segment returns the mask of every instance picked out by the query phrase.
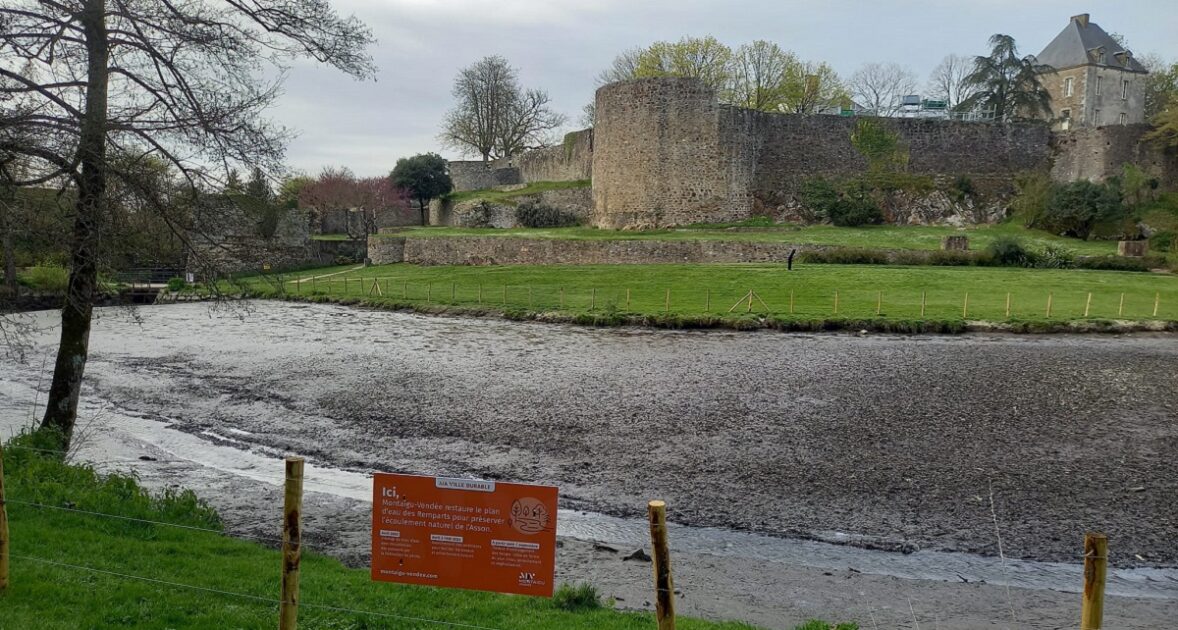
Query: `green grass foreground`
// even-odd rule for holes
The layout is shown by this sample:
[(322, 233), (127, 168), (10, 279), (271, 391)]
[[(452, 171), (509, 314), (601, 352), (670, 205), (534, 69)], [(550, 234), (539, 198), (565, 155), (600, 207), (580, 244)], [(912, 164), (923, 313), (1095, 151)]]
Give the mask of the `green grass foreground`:
[(536, 238), (584, 240), (719, 240), (789, 243), (801, 245), (822, 245), (877, 249), (938, 250), (944, 236), (963, 235), (970, 237), (971, 250), (983, 250), (998, 237), (1019, 237), (1032, 248), (1041, 249), (1048, 244), (1066, 247), (1081, 256), (1115, 255), (1117, 246), (1115, 241), (1090, 241), (1061, 237), (1042, 231), (1028, 229), (1012, 222), (989, 226), (975, 226), (962, 229), (945, 226), (902, 226), (888, 225), (853, 227), (836, 227), (831, 225), (751, 227), (726, 228), (718, 226), (689, 227), (655, 230), (610, 230), (585, 227), (496, 229), (490, 228), (412, 227), (376, 237), (405, 236), (426, 237), (461, 236), (506, 236)]
[[(189, 491), (150, 496), (128, 476), (101, 477), (88, 467), (66, 465), (54, 458), (15, 448), (5, 448), (4, 458), (11, 537), (11, 584), (0, 596), (0, 628), (28, 630), (131, 628), (207, 629), (212, 628), (273, 628), (277, 627), (281, 553), (263, 546), (207, 532), (28, 506), (28, 502), (215, 530), (222, 528), (218, 516)], [(650, 613), (620, 612), (607, 608), (561, 610), (553, 600), (370, 582), (367, 570), (350, 569), (333, 559), (307, 552), (302, 561), (299, 628), (333, 630), (446, 628), (423, 619), (507, 630), (524, 629), (553, 630), (636, 630), (655, 627)], [(680, 619), (680, 627), (690, 630), (751, 630), (752, 625)], [(27, 559), (31, 558), (95, 569), (101, 572), (64, 567)], [(280, 534), (281, 504), (275, 504), (275, 536)], [(117, 576), (112, 573), (151, 578), (160, 582), (149, 582)], [(319, 606), (379, 613), (340, 612)], [(162, 582), (187, 585), (209, 590), (194, 590)], [(212, 591), (234, 592), (248, 597), (220, 594)]]
[[(447, 309), (498, 312), (525, 318), (539, 314), (565, 314), (569, 320), (603, 324), (626, 323), (636, 317), (650, 317), (656, 325), (713, 325), (767, 318), (784, 324), (821, 323), (827, 328), (850, 327), (874, 322), (901, 325), (877, 327), (886, 330), (952, 330), (974, 321), (1039, 325), (1086, 322), (1098, 327), (1103, 321), (1178, 321), (1178, 277), (1169, 274), (986, 267), (916, 267), (799, 264), (792, 272), (777, 264), (708, 265), (483, 266), (420, 266), (399, 264), (363, 268), (336, 267), (280, 276), (246, 278), (243, 282), (253, 296), (353, 301), (430, 311)], [(746, 301), (728, 313), (752, 289), (756, 294), (751, 315)], [(1006, 315), (1007, 294), (1011, 300), (1010, 317)]]

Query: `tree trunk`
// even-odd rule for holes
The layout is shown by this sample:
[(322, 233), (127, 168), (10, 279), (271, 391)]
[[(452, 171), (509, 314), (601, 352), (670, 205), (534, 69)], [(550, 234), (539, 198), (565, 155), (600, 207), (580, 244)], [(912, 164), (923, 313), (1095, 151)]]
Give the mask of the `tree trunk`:
[(108, 101), (108, 63), (109, 51), (105, 18), (105, 0), (86, 0), (80, 18), (85, 33), (88, 61), (85, 117), (82, 121), (78, 152), (81, 167), (71, 249), (71, 267), (66, 299), (62, 311), (61, 335), (53, 378), (41, 427), (59, 433), (63, 448), (68, 448), (76, 420), (79, 395), (87, 357), (93, 305), (97, 287), (97, 259), (106, 185), (106, 128)]
[(428, 200), (423, 199), (419, 199), (419, 209), (421, 217), (421, 226), (428, 226), (427, 214)]
[[(0, 202), (0, 211), (4, 212), (0, 220), (0, 227), (3, 231), (2, 238), (2, 244), (4, 263), (5, 286), (8, 294), (14, 298), (18, 295), (19, 287), (16, 276), (15, 257), (13, 238), (16, 222), (14, 215), (14, 204), (11, 199), (5, 202)], [(9, 190), (3, 194), (9, 194), (13, 191)]]

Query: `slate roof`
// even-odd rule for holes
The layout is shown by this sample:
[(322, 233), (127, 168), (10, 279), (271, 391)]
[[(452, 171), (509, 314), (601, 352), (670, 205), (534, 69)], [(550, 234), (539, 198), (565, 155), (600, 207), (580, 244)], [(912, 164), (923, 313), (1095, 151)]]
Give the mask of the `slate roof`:
[(1103, 46), (1106, 54), (1104, 66), (1119, 68), (1135, 72), (1146, 73), (1145, 67), (1134, 58), (1130, 58), (1127, 68), (1118, 60), (1116, 53), (1123, 52), (1122, 46), (1097, 24), (1089, 21), (1087, 26), (1082, 26), (1079, 20), (1073, 18), (1065, 28), (1036, 58), (1038, 63), (1050, 66), (1056, 69), (1063, 69), (1082, 65), (1095, 64), (1094, 58), (1089, 55), (1089, 51)]

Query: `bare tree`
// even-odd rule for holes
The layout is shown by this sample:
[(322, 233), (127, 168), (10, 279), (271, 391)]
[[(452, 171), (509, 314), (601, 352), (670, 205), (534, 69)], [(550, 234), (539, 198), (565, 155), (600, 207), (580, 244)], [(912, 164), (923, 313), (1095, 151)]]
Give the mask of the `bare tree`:
[(485, 161), (514, 155), (532, 146), (544, 146), (550, 142), (549, 134), (564, 124), (566, 117), (551, 110), (548, 94), (542, 90), (524, 90), (519, 84), (516, 70), (502, 56), (488, 56), (461, 71), (456, 78), (452, 93), (456, 101), (454, 108), (447, 113), (441, 138), (444, 144), (468, 155), (479, 155)]
[(639, 60), (645, 49), (637, 46), (626, 50), (615, 57), (609, 68), (605, 69), (597, 75), (596, 80), (598, 86), (604, 85), (615, 82), (633, 79), (638, 77)]
[[(294, 57), (307, 56), (357, 77), (369, 77), (375, 72), (365, 49), (372, 40), (370, 32), (359, 20), (337, 16), (326, 0), (6, 0), (0, 7), (0, 75), (13, 83), (20, 102), (34, 105), (32, 111), (0, 103), (0, 148), (36, 161), (33, 173), (17, 185), (64, 180), (75, 190), (69, 284), (61, 321), (61, 338), (42, 428), (58, 432), (65, 447), (72, 436), (88, 350), (93, 304), (97, 291), (99, 250), (104, 238), (108, 182), (114, 180), (142, 196), (147, 207), (166, 216), (170, 202), (153, 191), (151, 183), (118, 164), (135, 164), (136, 156), (155, 155), (173, 166), (194, 193), (236, 164), (278, 172), (283, 157), (286, 132), (260, 116), (279, 94), (279, 82), (260, 80), (259, 68), (282, 67)], [(186, 226), (173, 226), (179, 236)]]
[(911, 94), (916, 90), (916, 77), (911, 71), (894, 63), (867, 63), (851, 76), (848, 83), (852, 97), (861, 105), (877, 116), (892, 116), (899, 110), (903, 96)]
[(952, 111), (976, 92), (977, 87), (967, 80), (974, 67), (974, 60), (970, 57), (950, 54), (933, 70), (929, 78), (927, 90), (931, 98), (945, 102), (948, 110)]

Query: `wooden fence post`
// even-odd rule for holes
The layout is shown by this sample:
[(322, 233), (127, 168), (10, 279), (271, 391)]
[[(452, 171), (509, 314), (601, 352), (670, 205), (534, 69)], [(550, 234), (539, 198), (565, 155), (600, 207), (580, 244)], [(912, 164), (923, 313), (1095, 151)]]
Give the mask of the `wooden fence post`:
[(1160, 291), (1155, 294), (1155, 300), (1152, 317), (1157, 318), (1158, 314), (1160, 305)]
[(665, 312), (669, 314), (670, 308), (670, 288), (666, 289), (665, 308)]
[(559, 294), (559, 304), (561, 309), (563, 309), (565, 305), (565, 291), (563, 287), (560, 287)]
[(3, 461), (4, 457), (2, 444), (0, 447), (0, 593), (8, 587), (9, 581), (9, 552), (10, 545), (9, 528), (6, 510), (4, 480), (4, 470)]
[(791, 290), (790, 295), (789, 312), (792, 316), (794, 314), (795, 294), (793, 290)]
[(450, 302), (454, 304), (456, 297), (456, 283), (452, 282), (451, 289)]
[(287, 457), (285, 463), (285, 488), (283, 518), (283, 541), (280, 622), (279, 630), (296, 630), (299, 594), (299, 572), (301, 557), (301, 538), (304, 459), (296, 457)]
[(839, 311), (839, 292), (836, 290), (834, 294), (834, 309), (833, 311), (836, 316)]
[(1046, 316), (1047, 318), (1051, 318), (1052, 309), (1053, 301), (1053, 292), (1049, 292), (1048, 301), (1047, 299)]
[(1118, 317), (1123, 315), (1125, 295), (1123, 292), (1120, 295), (1120, 299), (1118, 311)]
[(1102, 626), (1104, 592), (1107, 573), (1108, 540), (1104, 534), (1096, 533), (1086, 533), (1084, 547), (1084, 581), (1081, 620), (1081, 630), (1101, 630)]
[(528, 287), (528, 307), (531, 308), (533, 307), (533, 288), (530, 284)]
[(876, 316), (880, 316), (882, 311), (882, 291), (877, 291), (877, 301)]
[(648, 508), (652, 548), (653, 567), (656, 595), (656, 617), (659, 630), (675, 630), (674, 614), (674, 591), (669, 556), (666, 521), (666, 505), (663, 500), (649, 501)]
[(706, 297), (705, 312), (710, 312), (711, 298), (711, 292), (709, 287), (706, 291)]
[(427, 305), (431, 300), (432, 296), (432, 282), (428, 282), (430, 283), (427, 283), (427, 292), (426, 301)]
[(626, 308), (629, 309), (631, 304), (631, 289), (627, 287), (626, 292)]
[(921, 298), (920, 311), (920, 315), (922, 318), (925, 317), (926, 309), (926, 292), (922, 291)]
[(1092, 294), (1090, 291), (1087, 295), (1086, 303), (1084, 313), (1085, 318), (1089, 317), (1090, 310), (1092, 298)]
[(402, 298), (403, 300), (407, 300), (407, 289), (408, 283), (407, 281), (403, 281), (402, 294)]
[(594, 286), (591, 290), (591, 306), (590, 310), (596, 310), (596, 290)]
[(965, 291), (963, 302), (963, 319), (967, 319), (968, 315), (969, 297), (969, 293)]
[(507, 303), (507, 286), (505, 282), (502, 287), (502, 304), (505, 306)]
[(1011, 293), (1007, 291), (1006, 297), (1006, 301), (1005, 316), (1009, 319), (1011, 315)]
[(481, 306), (483, 302), (483, 296), (484, 292), (483, 289), (483, 285), (481, 282), (479, 285), (478, 302)]

